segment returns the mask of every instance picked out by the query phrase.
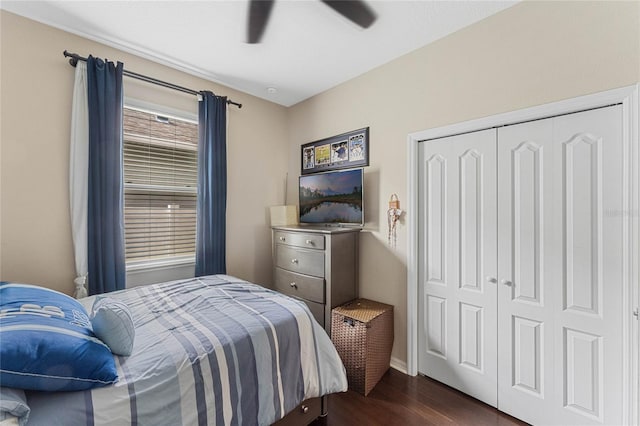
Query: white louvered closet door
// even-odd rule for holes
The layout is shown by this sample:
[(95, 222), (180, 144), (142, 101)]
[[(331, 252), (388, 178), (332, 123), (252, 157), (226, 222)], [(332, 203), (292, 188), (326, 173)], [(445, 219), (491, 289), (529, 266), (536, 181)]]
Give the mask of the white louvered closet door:
[(423, 258), (420, 273), (419, 316), (421, 335), (419, 339), (419, 371), (494, 406), (497, 400), (496, 283), (490, 278), (496, 276), (496, 129), (477, 132), (439, 139), (420, 144), (421, 165), (420, 170), (421, 195), (420, 230)]
[(626, 290), (630, 258), (624, 212), (629, 210), (628, 169), (625, 160), (629, 154), (622, 132), (620, 105), (423, 142), (420, 146), (420, 201), (419, 372), (445, 383), (529, 423), (543, 425), (622, 425), (627, 419), (630, 384), (630, 333), (625, 314), (629, 314)]

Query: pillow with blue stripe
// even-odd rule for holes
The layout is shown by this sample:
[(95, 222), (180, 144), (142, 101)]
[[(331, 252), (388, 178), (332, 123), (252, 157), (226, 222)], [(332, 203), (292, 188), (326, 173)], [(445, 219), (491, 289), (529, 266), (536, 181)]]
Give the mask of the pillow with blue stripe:
[(74, 391), (90, 389), (115, 383), (118, 377), (113, 356), (107, 345), (95, 336), (86, 311), (82, 305), (73, 298), (53, 290), (30, 285), (4, 282), (0, 282), (0, 361), (0, 383), (4, 386), (20, 389), (43, 391)]

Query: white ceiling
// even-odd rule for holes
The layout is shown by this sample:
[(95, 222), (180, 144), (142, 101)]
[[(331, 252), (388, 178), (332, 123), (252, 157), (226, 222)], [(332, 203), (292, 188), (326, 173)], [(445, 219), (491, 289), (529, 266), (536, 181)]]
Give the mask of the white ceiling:
[[(500, 1), (368, 1), (379, 19), (365, 31), (344, 18), (318, 0), (276, 0), (261, 43), (252, 45), (245, 42), (248, 1), (31, 1), (0, 0), (0, 8), (152, 60), (288, 107), (513, 5), (518, 0)], [(67, 46), (67, 50), (86, 56), (94, 52), (75, 51), (73, 46)], [(269, 93), (268, 88), (276, 88), (276, 93)]]

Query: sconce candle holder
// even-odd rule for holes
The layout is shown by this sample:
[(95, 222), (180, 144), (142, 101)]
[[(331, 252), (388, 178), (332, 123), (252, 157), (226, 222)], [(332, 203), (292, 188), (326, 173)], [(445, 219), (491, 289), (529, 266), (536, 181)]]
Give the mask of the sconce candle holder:
[(390, 247), (395, 248), (396, 246), (397, 236), (396, 232), (397, 224), (403, 212), (400, 208), (399, 198), (395, 193), (391, 195), (389, 202), (389, 208), (387, 213), (388, 223), (388, 243)]

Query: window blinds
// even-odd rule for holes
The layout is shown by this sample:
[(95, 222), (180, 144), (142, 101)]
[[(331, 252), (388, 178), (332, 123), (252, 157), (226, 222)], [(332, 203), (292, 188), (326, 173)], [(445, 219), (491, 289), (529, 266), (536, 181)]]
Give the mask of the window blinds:
[(147, 112), (124, 107), (124, 148), (123, 152), (124, 170), (125, 212), (124, 211), (126, 256), (128, 267), (142, 263), (172, 261), (182, 258), (189, 259), (195, 255), (196, 209), (197, 189), (197, 146), (198, 128), (196, 123), (157, 115)]

